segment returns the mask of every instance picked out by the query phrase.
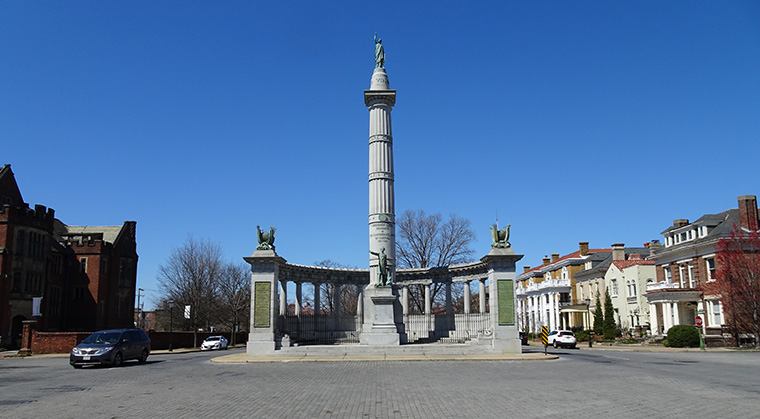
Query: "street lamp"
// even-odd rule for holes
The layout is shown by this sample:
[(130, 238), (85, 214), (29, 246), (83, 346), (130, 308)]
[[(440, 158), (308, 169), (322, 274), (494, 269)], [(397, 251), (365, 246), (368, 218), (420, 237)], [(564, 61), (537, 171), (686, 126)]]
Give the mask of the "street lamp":
[(170, 326), (169, 345), (169, 352), (173, 351), (172, 343), (173, 323), (173, 313), (174, 301), (175, 300), (171, 299), (167, 301), (170, 309)]
[(590, 305), (591, 299), (586, 297), (585, 302), (585, 303), (587, 307), (587, 320), (589, 328), (589, 340), (588, 343), (590, 349), (592, 347), (593, 333), (590, 329), (592, 329), (592, 324), (590, 310)]

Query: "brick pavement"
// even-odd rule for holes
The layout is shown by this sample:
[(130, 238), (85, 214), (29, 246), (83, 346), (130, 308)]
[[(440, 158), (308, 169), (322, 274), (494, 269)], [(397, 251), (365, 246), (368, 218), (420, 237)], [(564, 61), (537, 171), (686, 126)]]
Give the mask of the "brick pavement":
[(252, 364), (217, 364), (209, 361), (219, 353), (182, 353), (153, 355), (146, 366), (130, 363), (122, 368), (87, 368), (79, 371), (69, 367), (65, 358), (0, 359), (0, 416), (18, 418), (58, 417), (129, 418), (151, 417), (166, 418), (195, 418), (210, 415), (225, 417), (308, 418), (381, 418), (550, 417), (597, 417), (636, 418), (653, 415), (679, 418), (724, 417), (755, 417), (760, 386), (760, 356), (756, 353), (625, 353), (587, 350), (559, 351), (560, 359), (543, 362), (502, 361), (456, 361), (444, 362), (410, 361), (304, 362)]

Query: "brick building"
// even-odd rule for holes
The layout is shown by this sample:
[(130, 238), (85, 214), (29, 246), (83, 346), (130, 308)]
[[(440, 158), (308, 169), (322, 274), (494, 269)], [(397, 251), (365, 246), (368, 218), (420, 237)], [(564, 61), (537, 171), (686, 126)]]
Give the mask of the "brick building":
[(128, 221), (119, 226), (94, 227), (90, 226), (69, 226), (55, 218), (55, 211), (38, 204), (32, 209), (24, 202), (10, 165), (5, 165), (0, 171), (0, 346), (9, 347), (17, 346), (23, 320), (37, 320), (36, 329), (42, 331), (90, 331), (106, 328), (131, 326), (135, 292), (137, 259), (134, 221)]
[(719, 296), (704, 294), (701, 285), (715, 279), (716, 265), (716, 246), (721, 239), (728, 238), (734, 228), (757, 231), (759, 222), (756, 196), (747, 195), (738, 197), (738, 208), (731, 209), (715, 214), (707, 214), (692, 222), (686, 219), (675, 219), (672, 226), (663, 231), (664, 243), (660, 246), (650, 246), (652, 252), (650, 259), (655, 261), (657, 282), (647, 285), (647, 299), (650, 306), (650, 314), (653, 333), (663, 335), (671, 326), (681, 324), (694, 325), (697, 313), (704, 312), (703, 330), (708, 340), (721, 341), (723, 336), (723, 326), (726, 321)]

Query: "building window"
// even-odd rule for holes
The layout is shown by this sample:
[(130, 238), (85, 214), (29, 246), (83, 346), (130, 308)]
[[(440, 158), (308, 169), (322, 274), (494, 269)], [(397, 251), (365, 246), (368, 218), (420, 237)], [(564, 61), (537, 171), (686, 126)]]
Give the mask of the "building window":
[(722, 324), (721, 307), (720, 301), (711, 301), (713, 316), (713, 326), (717, 326)]
[(706, 258), (705, 261), (706, 261), (707, 273), (708, 281), (715, 281), (716, 277), (715, 276), (715, 259), (713, 258)]
[(611, 296), (616, 297), (618, 294), (618, 286), (616, 278), (611, 281)]
[(60, 317), (62, 304), (61, 300), (61, 296), (62, 292), (60, 287), (51, 287), (50, 306), (50, 313), (52, 317)]
[(62, 274), (62, 257), (61, 255), (57, 253), (53, 255), (52, 260), (52, 269), (53, 273), (58, 274)]
[(692, 263), (688, 263), (688, 271), (689, 287), (691, 288), (695, 288), (695, 285), (694, 268)]
[(19, 272), (15, 272), (13, 277), (12, 290), (14, 292), (21, 292), (22, 290), (22, 274)]
[(665, 280), (668, 284), (672, 283), (672, 279), (671, 268), (666, 266), (666, 267), (663, 268), (665, 276)]
[(77, 286), (73, 288), (73, 292), (72, 299), (75, 300), (83, 300), (85, 297), (85, 287), (81, 286)]
[(20, 230), (17, 235), (16, 250), (16, 254), (19, 255), (23, 256), (24, 254), (25, 242), (25, 232), (24, 230)]
[(679, 264), (681, 265), (678, 265), (679, 271), (679, 283), (681, 288), (683, 288), (685, 285), (684, 281), (685, 277), (685, 267), (683, 264)]
[(80, 261), (81, 273), (87, 274), (87, 258), (80, 258)]
[(563, 267), (562, 269), (561, 276), (562, 279), (568, 279), (568, 272), (567, 267)]

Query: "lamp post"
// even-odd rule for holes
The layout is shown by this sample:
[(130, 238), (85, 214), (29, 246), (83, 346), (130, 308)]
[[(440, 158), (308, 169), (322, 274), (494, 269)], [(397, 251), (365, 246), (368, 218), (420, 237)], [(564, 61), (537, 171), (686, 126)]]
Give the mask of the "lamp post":
[(173, 325), (173, 315), (174, 299), (169, 299), (168, 302), (170, 310), (170, 325), (169, 346), (169, 352), (173, 351), (172, 343)]
[(585, 303), (587, 307), (587, 320), (589, 328), (589, 339), (588, 344), (590, 349), (592, 346), (592, 341), (593, 337), (592, 324), (590, 312), (590, 302), (591, 302), (590, 298), (585, 298)]

